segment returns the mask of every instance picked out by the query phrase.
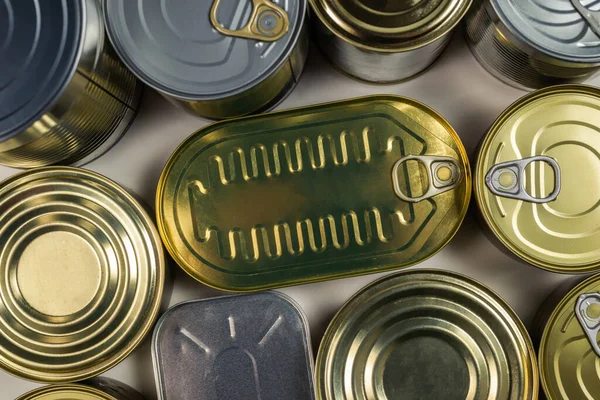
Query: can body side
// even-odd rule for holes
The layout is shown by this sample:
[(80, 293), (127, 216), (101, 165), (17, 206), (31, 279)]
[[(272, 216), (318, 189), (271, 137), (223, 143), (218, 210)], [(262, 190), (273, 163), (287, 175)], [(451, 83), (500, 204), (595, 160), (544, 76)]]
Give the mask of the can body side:
[(376, 83), (389, 83), (407, 80), (424, 71), (438, 59), (449, 43), (452, 33), (447, 33), (438, 39), (422, 47), (412, 50), (397, 52), (385, 52), (367, 51), (359, 48), (337, 36), (317, 17), (313, 16), (312, 21), (314, 28), (315, 40), (318, 44), (322, 52), (336, 68), (353, 77), (364, 81)]
[(96, 0), (83, 0), (86, 24), (82, 33), (82, 51), (77, 63), (76, 71), (63, 90), (60, 96), (38, 120), (12, 138), (0, 144), (0, 164), (18, 168), (30, 168), (58, 164), (82, 165), (101, 155), (117, 142), (133, 120), (136, 113), (143, 86), (124, 66), (116, 55), (107, 39), (99, 12), (99, 6)]
[(559, 84), (576, 83), (584, 82), (594, 76), (600, 70), (600, 65), (564, 61), (544, 54), (519, 40), (499, 19), (488, 0), (475, 0), (465, 19), (466, 28), (465, 32), (467, 43), (478, 62), (491, 74), (503, 82), (520, 89), (525, 90), (536, 89)]
[(308, 26), (305, 21), (292, 51), (285, 62), (275, 70), (265, 79), (253, 87), (243, 92), (233, 96), (212, 100), (190, 100), (180, 99), (161, 92), (164, 97), (174, 105), (195, 115), (214, 120), (221, 120), (266, 112), (274, 108), (284, 100), (295, 88), (302, 74), (308, 54)]

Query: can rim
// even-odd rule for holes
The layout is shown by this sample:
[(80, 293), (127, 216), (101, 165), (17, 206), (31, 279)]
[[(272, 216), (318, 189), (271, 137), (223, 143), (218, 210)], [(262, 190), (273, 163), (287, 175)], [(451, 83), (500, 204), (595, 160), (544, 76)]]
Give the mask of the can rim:
[(544, 391), (550, 398), (552, 393), (549, 390), (548, 377), (544, 365), (541, 361), (546, 351), (546, 345), (548, 337), (550, 333), (550, 325), (554, 324), (559, 317), (559, 313), (563, 312), (567, 305), (568, 298), (572, 296), (572, 293), (579, 291), (585, 286), (596, 283), (600, 283), (600, 274), (591, 276), (580, 282), (571, 289), (562, 297), (560, 301), (555, 307), (547, 321), (542, 334), (537, 355), (539, 360), (540, 380)]
[(494, 235), (502, 244), (506, 248), (519, 258), (532, 265), (551, 272), (566, 274), (583, 274), (592, 272), (600, 267), (600, 261), (576, 266), (566, 265), (562, 266), (528, 255), (525, 251), (517, 249), (501, 231), (495, 223), (484, 198), (484, 192), (487, 187), (484, 182), (486, 173), (483, 169), (483, 162), (484, 154), (488, 153), (491, 140), (508, 119), (513, 116), (516, 111), (539, 99), (549, 95), (569, 93), (592, 95), (600, 98), (600, 88), (589, 85), (577, 84), (565, 84), (544, 88), (530, 93), (513, 102), (494, 122), (484, 136), (475, 163), (475, 170), (473, 174), (473, 187), (477, 206), (487, 225)]
[(106, 176), (90, 170), (64, 166), (47, 166), (20, 172), (0, 181), (0, 189), (28, 175), (51, 173), (68, 173), (81, 176), (87, 176), (95, 179), (115, 190), (127, 200), (130, 206), (135, 209), (139, 217), (143, 219), (148, 228), (147, 233), (156, 246), (154, 249), (157, 255), (156, 286), (155, 298), (152, 304), (152, 308), (148, 310), (146, 322), (133, 338), (123, 349), (107, 361), (103, 361), (102, 365), (68, 373), (52, 374), (36, 373), (32, 371), (26, 372), (18, 368), (11, 368), (0, 360), (0, 367), (5, 371), (13, 376), (35, 382), (54, 383), (60, 383), (72, 381), (79, 381), (95, 377), (117, 365), (132, 353), (153, 328), (160, 309), (166, 276), (166, 261), (161, 239), (149, 213), (144, 208), (128, 191)]
[(286, 50), (281, 53), (278, 61), (274, 62), (271, 67), (262, 71), (261, 74), (243, 86), (239, 88), (217, 94), (207, 95), (199, 95), (192, 93), (186, 93), (173, 90), (157, 81), (149, 75), (141, 71), (136, 62), (135, 63), (129, 55), (129, 51), (114, 37), (114, 26), (108, 14), (107, 2), (112, 0), (101, 0), (102, 16), (109, 40), (122, 61), (128, 68), (140, 81), (164, 95), (183, 101), (213, 101), (225, 99), (244, 93), (256, 87), (275, 73), (286, 64), (294, 51), (299, 44), (307, 17), (307, 0), (298, 0), (299, 8), (298, 22), (293, 33), (294, 39), (289, 42)]
[(83, 52), (84, 42), (84, 36), (86, 31), (87, 19), (87, 5), (85, 0), (75, 0), (79, 6), (79, 14), (76, 21), (81, 25), (77, 37), (77, 44), (72, 54), (73, 60), (69, 68), (64, 74), (56, 88), (53, 95), (49, 97), (47, 102), (39, 107), (38, 110), (29, 117), (5, 132), (0, 132), (0, 142), (7, 141), (13, 138), (25, 129), (26, 129), (40, 119), (45, 114), (49, 112), (57, 101), (65, 92), (76, 73)]
[(114, 397), (95, 388), (80, 384), (66, 384), (64, 385), (52, 385), (39, 388), (30, 391), (20, 396), (15, 400), (35, 400), (39, 398), (39, 396), (44, 395), (51, 394), (67, 390), (75, 390), (81, 394), (94, 395), (107, 400), (119, 400)]
[(321, 377), (326, 373), (326, 364), (333, 337), (339, 328), (340, 321), (342, 318), (342, 312), (345, 311), (346, 307), (369, 290), (388, 280), (403, 276), (426, 274), (433, 274), (439, 277), (447, 277), (462, 280), (476, 289), (483, 292), (503, 307), (503, 309), (514, 321), (516, 330), (522, 335), (530, 357), (533, 362), (531, 363), (532, 381), (532, 390), (533, 398), (536, 399), (539, 389), (537, 383), (540, 374), (535, 351), (529, 334), (524, 324), (518, 315), (508, 303), (503, 298), (490, 288), (477, 280), (458, 272), (433, 268), (420, 268), (391, 274), (377, 279), (362, 288), (348, 299), (338, 310), (329, 323), (321, 341), (316, 358), (315, 384), (318, 395), (321, 395), (323, 388), (323, 384)]
[(341, 30), (327, 17), (327, 13), (322, 8), (324, 0), (308, 0), (311, 6), (311, 10), (315, 13), (317, 18), (324, 24), (327, 29), (337, 37), (347, 43), (364, 51), (391, 54), (409, 52), (417, 49), (422, 48), (439, 40), (454, 29), (462, 20), (472, 5), (473, 0), (464, 0), (459, 4), (463, 7), (458, 14), (456, 14), (454, 23), (447, 25), (435, 35), (425, 41), (408, 46), (397, 48), (386, 46), (371, 45), (354, 40), (348, 36)]
[[(464, 172), (466, 204), (470, 203), (472, 192), (472, 173), (469, 158), (458, 134), (447, 120), (434, 109), (419, 101), (411, 98), (398, 95), (384, 94), (386, 95), (370, 95), (307, 106), (301, 106), (260, 115), (245, 116), (212, 123), (198, 130), (186, 138), (173, 152), (165, 164), (161, 173), (157, 187), (155, 202), (155, 209), (158, 232), (167, 251), (180, 268), (186, 272), (189, 276), (205, 285), (218, 290), (239, 293), (248, 293), (266, 290), (339, 279), (350, 277), (346, 274), (342, 273), (327, 276), (307, 282), (274, 283), (268, 286), (252, 287), (242, 287), (222, 285), (208, 280), (200, 276), (195, 270), (176, 249), (167, 231), (165, 221), (162, 215), (162, 211), (164, 204), (163, 195), (169, 174), (181, 151), (191, 143), (201, 137), (226, 125), (242, 122), (247, 119), (258, 118), (266, 118), (300, 110), (308, 112), (327, 106), (344, 103), (351, 101), (370, 100), (386, 100), (408, 102), (417, 106), (429, 114), (442, 124), (459, 145), (459, 150), (465, 170)], [(445, 248), (458, 232), (463, 223), (469, 207), (465, 207), (458, 220), (456, 228), (435, 251), (420, 260), (422, 262), (432, 257)], [(383, 272), (396, 270), (397, 266), (392, 264), (386, 267), (381, 268), (376, 272)], [(370, 271), (360, 271), (351, 275), (352, 277), (370, 275), (374, 273)]]

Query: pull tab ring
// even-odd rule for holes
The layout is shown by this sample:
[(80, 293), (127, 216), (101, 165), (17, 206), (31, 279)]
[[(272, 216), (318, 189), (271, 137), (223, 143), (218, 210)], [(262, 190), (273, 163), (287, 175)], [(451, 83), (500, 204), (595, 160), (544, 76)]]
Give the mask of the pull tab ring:
[[(522, 200), (527, 202), (539, 204), (553, 202), (558, 196), (561, 189), (561, 182), (560, 167), (554, 158), (543, 156), (535, 156), (519, 160), (511, 161), (498, 164), (493, 166), (488, 172), (485, 179), (488, 189), (497, 196), (514, 199)], [(545, 198), (537, 198), (530, 195), (525, 190), (523, 177), (527, 166), (536, 161), (546, 162), (553, 170), (555, 178), (555, 186), (553, 191)]]
[[(402, 200), (407, 202), (416, 203), (430, 198), (453, 189), (460, 183), (462, 176), (459, 164), (456, 160), (450, 157), (438, 156), (411, 155), (402, 158), (396, 162), (392, 170), (392, 175), (394, 190), (395, 194)], [(409, 160), (414, 160), (419, 162), (425, 166), (428, 178), (428, 189), (421, 197), (409, 197), (401, 190), (398, 175), (398, 171), (401, 165)]]
[(581, 3), (581, 0), (571, 0), (571, 2), (579, 13), (580, 13), (587, 22), (592, 31), (598, 36), (600, 37), (600, 11), (594, 11), (589, 9)]
[(593, 315), (588, 311), (595, 305), (600, 308), (600, 293), (587, 293), (579, 296), (575, 308), (575, 314), (589, 341), (594, 351), (599, 358), (600, 356), (600, 347), (598, 344), (598, 335), (600, 332), (600, 315)]
[(224, 27), (218, 20), (218, 11), (221, 0), (214, 0), (211, 10), (210, 16), (211, 22), (215, 29), (221, 33), (228, 36), (271, 42), (282, 38), (287, 32), (289, 28), (289, 19), (285, 10), (269, 0), (252, 0), (253, 4), (253, 10), (247, 25), (240, 29), (236, 30), (232, 30)]

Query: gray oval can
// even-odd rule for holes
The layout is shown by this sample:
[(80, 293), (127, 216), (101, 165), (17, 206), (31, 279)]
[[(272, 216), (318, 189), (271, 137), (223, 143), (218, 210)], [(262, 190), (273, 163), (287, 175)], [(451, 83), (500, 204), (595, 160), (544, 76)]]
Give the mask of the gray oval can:
[(200, 1), (128, 0), (104, 0), (104, 17), (110, 39), (127, 66), (144, 82), (162, 94), (174, 104), (196, 115), (212, 119), (224, 119), (267, 111), (279, 104), (293, 89), (301, 76), (308, 50), (308, 37), (305, 26), (307, 0), (204, 0)]
[(0, 3), (0, 164), (21, 168), (29, 168), (55, 164), (82, 165), (101, 155), (116, 143), (129, 126), (137, 110), (142, 85), (119, 60), (106, 37), (98, 0), (6, 0)]
[(476, 0), (466, 17), (466, 33), (467, 41), (478, 62), (493, 75), (508, 84), (523, 89), (536, 89), (558, 84), (583, 82), (597, 73), (600, 68), (600, 4), (594, 0)]

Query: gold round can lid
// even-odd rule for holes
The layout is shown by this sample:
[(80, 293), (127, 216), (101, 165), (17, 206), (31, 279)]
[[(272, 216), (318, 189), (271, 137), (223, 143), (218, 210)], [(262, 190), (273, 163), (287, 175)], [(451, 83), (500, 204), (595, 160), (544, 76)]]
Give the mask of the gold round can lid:
[(475, 170), (475, 197), (485, 220), (494, 234), (512, 252), (529, 263), (551, 271), (569, 273), (589, 273), (600, 269), (600, 206), (600, 90), (594, 87), (579, 85), (564, 85), (541, 90), (525, 96), (507, 109), (492, 126), (482, 143)]
[(77, 384), (72, 384), (70, 385), (63, 385), (49, 386), (34, 390), (25, 394), (17, 399), (15, 400), (121, 400), (112, 396), (97, 389)]
[(537, 399), (538, 387), (538, 375), (533, 347), (524, 326), (506, 303), (486, 287), (464, 276), (448, 272), (432, 270), (418, 270), (388, 276), (373, 283), (360, 291), (339, 311), (326, 331), (317, 359), (316, 384), (321, 400), (449, 399), (507, 399), (514, 400)]
[(336, 35), (342, 39), (356, 46), (364, 49), (385, 52), (393, 52), (406, 51), (424, 46), (438, 39), (451, 31), (460, 21), (466, 13), (473, 0), (400, 0), (392, 1), (370, 0), (310, 0), (312, 9), (318, 18)]
[(539, 361), (541, 381), (543, 388), (548, 400), (597, 399), (600, 392), (600, 348), (598, 344), (600, 329), (600, 275), (595, 275), (582, 282), (565, 295), (550, 316), (543, 333), (539, 348)]
[(148, 332), (158, 312), (165, 276), (165, 261), (160, 239), (151, 219), (141, 205), (121, 187), (101, 175), (80, 169), (50, 167), (19, 174), (0, 183), (0, 336), (0, 366), (8, 372), (27, 379), (49, 382), (70, 382), (98, 375), (126, 357)]

